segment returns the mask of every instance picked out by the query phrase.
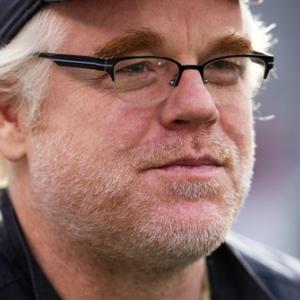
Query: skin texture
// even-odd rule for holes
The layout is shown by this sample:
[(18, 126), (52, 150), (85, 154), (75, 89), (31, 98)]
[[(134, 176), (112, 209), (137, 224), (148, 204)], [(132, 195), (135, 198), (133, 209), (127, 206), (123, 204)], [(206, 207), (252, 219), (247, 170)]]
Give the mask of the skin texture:
[[(168, 99), (154, 105), (139, 105), (120, 101), (114, 93), (100, 90), (97, 85), (78, 78), (71, 71), (53, 65), (42, 109), (42, 118), (38, 127), (32, 132), (22, 125), (26, 115), (26, 107), (22, 108), (15, 119), (9, 118), (7, 113), (2, 113), (1, 135), (9, 141), (15, 135), (15, 151), (9, 158), (13, 146), (0, 149), (13, 163), (10, 189), (17, 213), (32, 250), (49, 278), (64, 299), (108, 299), (199, 299), (201, 291), (201, 277), (204, 273), (204, 258), (222, 242), (249, 189), (254, 161), (254, 135), (250, 93), (238, 94), (232, 99), (215, 99), (208, 92), (196, 70), (185, 71), (179, 84)], [(201, 63), (220, 53), (209, 53), (207, 46), (217, 39), (234, 32), (244, 33), (239, 4), (225, 0), (158, 1), (154, 0), (132, 1), (126, 0), (105, 2), (91, 1), (74, 1), (52, 5), (64, 23), (66, 38), (57, 53), (92, 55), (100, 45), (133, 29), (147, 28), (157, 32), (165, 38), (163, 46), (150, 51), (146, 49), (139, 50), (138, 54), (168, 56), (186, 65)], [(200, 159), (204, 161), (214, 160), (214, 164), (191, 167), (183, 161)], [(63, 270), (63, 275), (58, 275), (57, 270)], [(5, 126), (11, 128), (3, 132)], [(13, 129), (14, 135), (8, 133)]]

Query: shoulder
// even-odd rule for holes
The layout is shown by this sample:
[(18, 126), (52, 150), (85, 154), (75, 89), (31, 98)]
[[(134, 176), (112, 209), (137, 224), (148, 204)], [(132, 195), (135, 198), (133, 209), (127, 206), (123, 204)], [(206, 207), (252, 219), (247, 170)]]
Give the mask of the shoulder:
[[(0, 257), (0, 299), (3, 300), (21, 300), (19, 299), (26, 300), (31, 298), (29, 297), (28, 296), (28, 291), (25, 291), (24, 286), (21, 284), (20, 277), (17, 273), (15, 267), (8, 261), (6, 259), (1, 252)], [(1, 243), (0, 246), (1, 248)]]
[(226, 240), (227, 244), (248, 270), (251, 273), (255, 276), (270, 290), (272, 294), (277, 296), (278, 299), (300, 299), (300, 261), (288, 255), (249, 239), (235, 234), (230, 234)]
[[(0, 257), (0, 299), (4, 299), (2, 300), (8, 299), (12, 300), (18, 298), (13, 298), (13, 295), (17, 293), (16, 288), (17, 290), (21, 287), (18, 286), (18, 278), (9, 262), (6, 261), (1, 252)], [(0, 246), (1, 248), (1, 243)]]
[(25, 299), (29, 299), (24, 291), (24, 289), (20, 282), (23, 275), (22, 269), (18, 267), (16, 250), (13, 243), (11, 242), (13, 238), (10, 231), (12, 227), (11, 221), (7, 219), (8, 206), (2, 194), (0, 197), (0, 299), (3, 300)]
[(9, 242), (9, 235), (7, 226), (5, 218), (5, 212), (6, 208), (2, 198), (0, 201), (0, 290), (16, 281), (16, 275), (13, 270), (13, 250)]

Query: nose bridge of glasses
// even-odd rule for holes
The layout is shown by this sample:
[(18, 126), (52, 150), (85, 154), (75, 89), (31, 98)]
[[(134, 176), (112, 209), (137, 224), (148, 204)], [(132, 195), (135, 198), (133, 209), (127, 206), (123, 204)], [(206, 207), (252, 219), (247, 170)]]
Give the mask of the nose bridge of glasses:
[(179, 84), (181, 78), (184, 71), (189, 70), (197, 70), (199, 72), (203, 82), (206, 83), (206, 82), (203, 76), (203, 66), (199, 65), (181, 65), (179, 68), (179, 72), (178, 76), (174, 85), (174, 87), (177, 87)]

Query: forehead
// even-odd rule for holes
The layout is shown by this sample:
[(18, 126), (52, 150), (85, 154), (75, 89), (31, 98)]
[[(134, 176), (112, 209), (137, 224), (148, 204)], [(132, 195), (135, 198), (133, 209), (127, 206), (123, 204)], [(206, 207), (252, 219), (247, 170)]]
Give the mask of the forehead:
[(67, 51), (72, 47), (72, 53), (78, 49), (81, 54), (88, 54), (92, 48), (94, 49), (111, 38), (116, 38), (132, 30), (147, 29), (157, 32), (172, 44), (183, 47), (193, 47), (194, 41), (199, 45), (211, 40), (233, 33), (243, 31), (239, 1), (235, 0), (121, 0), (104, 1), (100, 0), (90, 0), (82, 1), (74, 0), (65, 2), (61, 4), (55, 4), (54, 8), (63, 21), (66, 38), (63, 48)]

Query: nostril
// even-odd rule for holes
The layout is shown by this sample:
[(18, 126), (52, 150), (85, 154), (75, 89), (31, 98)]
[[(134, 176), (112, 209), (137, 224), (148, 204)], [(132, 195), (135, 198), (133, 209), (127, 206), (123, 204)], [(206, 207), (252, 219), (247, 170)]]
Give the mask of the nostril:
[(186, 124), (190, 122), (186, 120), (177, 119), (173, 121), (175, 122), (173, 123), (178, 124)]

